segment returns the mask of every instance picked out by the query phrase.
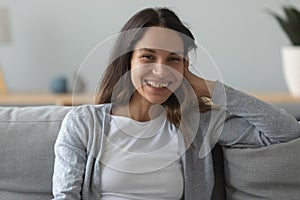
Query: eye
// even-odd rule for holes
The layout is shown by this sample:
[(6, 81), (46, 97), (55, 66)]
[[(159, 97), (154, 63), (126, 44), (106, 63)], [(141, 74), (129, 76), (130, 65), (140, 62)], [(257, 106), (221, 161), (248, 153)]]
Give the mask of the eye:
[(167, 60), (172, 61), (176, 61), (181, 62), (182, 60), (182, 58), (181, 57), (173, 56), (175, 57), (171, 57)]
[(146, 54), (144, 54), (140, 56), (140, 59), (143, 61), (152, 61), (156, 58), (152, 55)]

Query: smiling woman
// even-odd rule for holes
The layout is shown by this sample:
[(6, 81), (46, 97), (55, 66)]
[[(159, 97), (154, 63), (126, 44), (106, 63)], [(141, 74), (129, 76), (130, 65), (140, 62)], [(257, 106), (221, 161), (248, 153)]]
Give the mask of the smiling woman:
[[(55, 200), (70, 199), (82, 200), (101, 199), (108, 200), (117, 199), (121, 200), (130, 199), (142, 200), (165, 199), (180, 200), (211, 199), (214, 183), (214, 174), (211, 150), (216, 143), (227, 146), (242, 146), (253, 147), (269, 145), (293, 139), (300, 136), (300, 126), (293, 116), (278, 108), (232, 88), (218, 81), (209, 81), (197, 76), (189, 71), (189, 52), (196, 47), (194, 37), (187, 27), (183, 24), (174, 12), (166, 8), (148, 8), (139, 12), (129, 19), (123, 27), (112, 52), (111, 57), (100, 85), (97, 100), (97, 105), (86, 105), (75, 108), (65, 117), (55, 145), (55, 164), (53, 178), (53, 192)], [(288, 135), (285, 127), (289, 127)]]

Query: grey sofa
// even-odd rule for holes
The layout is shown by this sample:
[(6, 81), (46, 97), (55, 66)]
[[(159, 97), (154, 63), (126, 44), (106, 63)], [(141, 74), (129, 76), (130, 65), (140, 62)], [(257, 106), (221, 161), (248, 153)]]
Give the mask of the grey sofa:
[[(52, 199), (51, 190), (54, 156), (53, 146), (55, 142), (62, 120), (71, 107), (47, 106), (40, 107), (6, 107), (0, 108), (0, 200), (45, 200)], [(221, 200), (228, 199), (239, 199), (243, 200), (250, 199), (296, 199), (300, 199), (300, 138), (289, 142), (256, 149), (246, 149), (230, 148), (215, 146), (213, 153), (215, 165), (215, 186), (213, 199)]]

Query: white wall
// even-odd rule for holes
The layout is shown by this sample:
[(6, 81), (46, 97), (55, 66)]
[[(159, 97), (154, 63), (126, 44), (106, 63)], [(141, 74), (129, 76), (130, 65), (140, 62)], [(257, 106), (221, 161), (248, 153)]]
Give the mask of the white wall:
[[(198, 1), (192, 0), (163, 0), (159, 1), (139, 0), (124, 1), (120, 0), (101, 1), (91, 0), (86, 1), (80, 0), (28, 0), (24, 1), (18, 0), (0, 0), (0, 7), (6, 7), (9, 11), (10, 24), (12, 41), (8, 44), (0, 46), (0, 58), (9, 90), (13, 92), (49, 92), (49, 83), (55, 77), (61, 75), (67, 76), (70, 83), (75, 72), (91, 49), (100, 42), (117, 33), (124, 22), (134, 13), (142, 8), (150, 6), (169, 6), (190, 26), (199, 43), (203, 44), (219, 67), (223, 80), (227, 83), (237, 88), (248, 91), (283, 91), (287, 90), (283, 77), (281, 66), (280, 49), (282, 45), (288, 45), (289, 41), (274, 19), (265, 13), (264, 8), (270, 8), (279, 12), (284, 0), (202, 0)], [(300, 6), (300, 0), (290, 0), (290, 4)]]

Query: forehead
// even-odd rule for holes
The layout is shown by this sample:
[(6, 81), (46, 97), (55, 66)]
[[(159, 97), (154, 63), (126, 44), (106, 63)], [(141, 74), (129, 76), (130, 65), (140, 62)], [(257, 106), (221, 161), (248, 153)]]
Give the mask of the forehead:
[(183, 41), (179, 33), (173, 30), (165, 28), (159, 27), (150, 27), (148, 28), (147, 28), (141, 39), (137, 42), (134, 48), (135, 49), (141, 49), (145, 48), (152, 49), (159, 49), (171, 52), (183, 52), (184, 50), (184, 46)]

